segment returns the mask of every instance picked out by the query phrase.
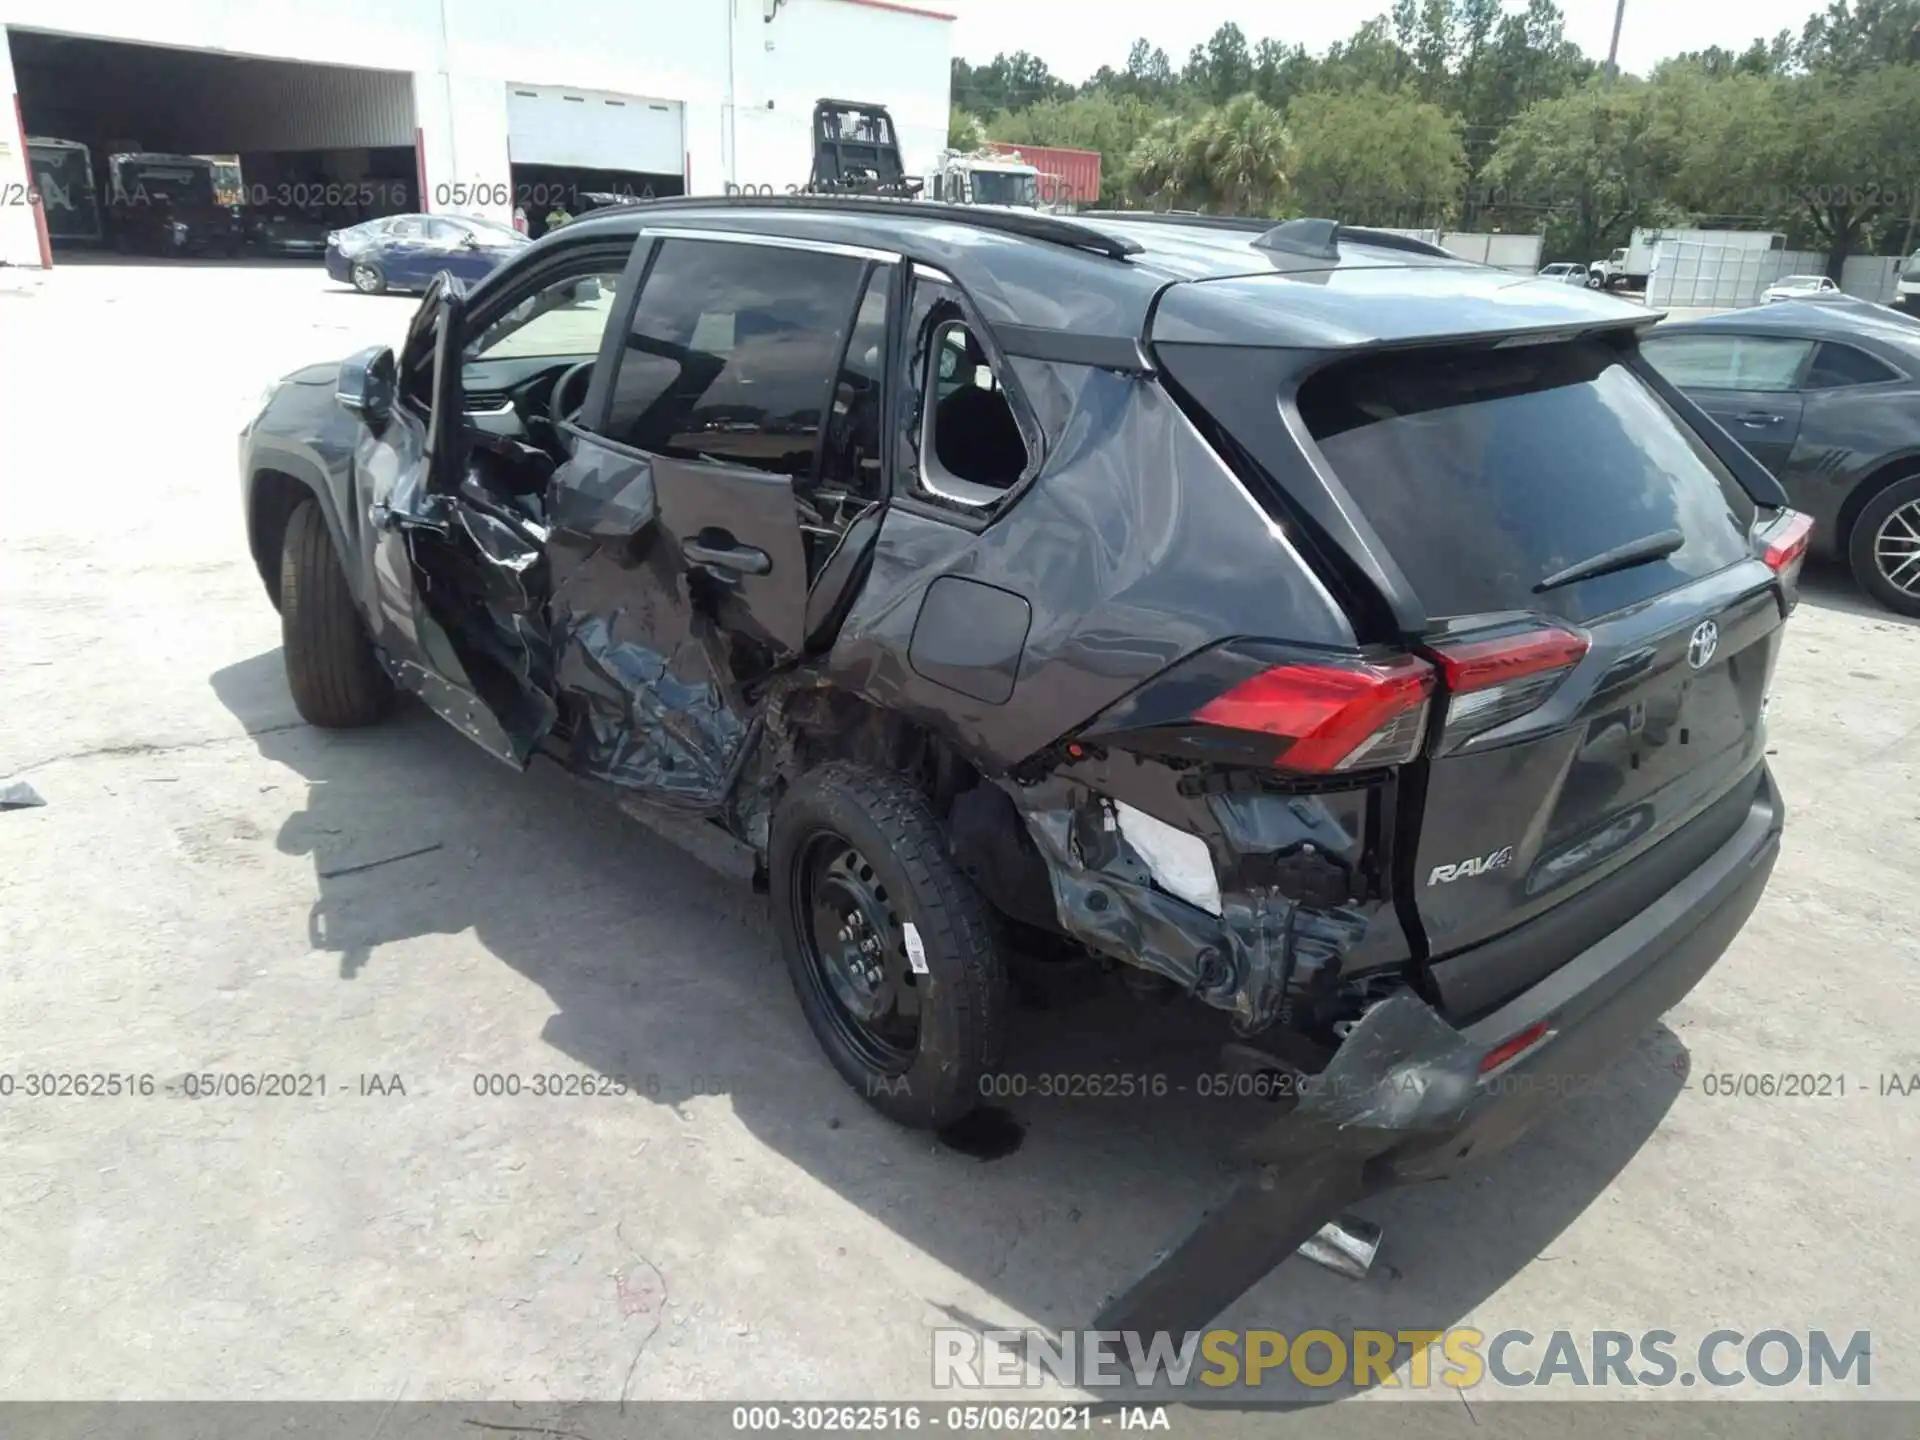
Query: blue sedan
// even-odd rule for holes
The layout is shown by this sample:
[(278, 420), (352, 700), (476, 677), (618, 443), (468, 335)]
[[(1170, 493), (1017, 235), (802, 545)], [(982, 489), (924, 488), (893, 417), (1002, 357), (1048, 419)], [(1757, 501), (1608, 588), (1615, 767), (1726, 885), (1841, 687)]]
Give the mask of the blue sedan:
[(328, 276), (369, 295), (393, 291), (423, 291), (438, 272), (447, 271), (470, 284), (481, 279), (528, 242), (527, 238), (508, 226), (471, 217), (407, 214), (384, 217), (327, 234), (325, 261)]

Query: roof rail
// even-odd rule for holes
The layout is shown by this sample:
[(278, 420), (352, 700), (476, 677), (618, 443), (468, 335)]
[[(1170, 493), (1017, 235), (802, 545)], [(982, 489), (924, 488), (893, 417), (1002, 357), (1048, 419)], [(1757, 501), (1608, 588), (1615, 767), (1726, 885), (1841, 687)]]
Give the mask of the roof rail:
[(1135, 241), (1117, 238), (1085, 225), (1056, 216), (993, 207), (868, 196), (795, 194), (784, 196), (678, 196), (640, 200), (620, 211), (624, 214), (654, 210), (730, 209), (816, 212), (910, 218), (957, 224), (1090, 251), (1113, 259), (1126, 259), (1144, 249)]
[(1258, 247), (1332, 262), (1340, 259), (1338, 242), (1343, 239), (1380, 248), (1453, 259), (1460, 259), (1438, 245), (1391, 231), (1343, 225), (1331, 219), (1303, 219), (1284, 222), (1273, 227), (1253, 242)]

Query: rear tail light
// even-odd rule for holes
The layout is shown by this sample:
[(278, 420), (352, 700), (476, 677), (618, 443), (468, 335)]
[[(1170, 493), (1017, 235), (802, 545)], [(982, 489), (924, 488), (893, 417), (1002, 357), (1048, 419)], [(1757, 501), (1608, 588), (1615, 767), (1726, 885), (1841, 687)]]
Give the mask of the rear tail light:
[(1449, 698), (1441, 745), (1442, 753), (1532, 711), (1544, 703), (1585, 656), (1591, 641), (1584, 633), (1556, 626), (1531, 626), (1525, 629), (1487, 638), (1448, 642), (1435, 647), (1432, 653), (1444, 677)]
[(1810, 516), (1790, 510), (1785, 512), (1758, 536), (1764, 562), (1777, 573), (1785, 573), (1804, 559), (1815, 523)]
[(1286, 743), (1273, 762), (1286, 771), (1319, 774), (1396, 766), (1412, 760), (1421, 749), (1435, 676), (1432, 666), (1410, 656), (1385, 661), (1348, 664), (1286, 663), (1255, 674), (1203, 705), (1193, 717), (1203, 724), (1275, 737)]

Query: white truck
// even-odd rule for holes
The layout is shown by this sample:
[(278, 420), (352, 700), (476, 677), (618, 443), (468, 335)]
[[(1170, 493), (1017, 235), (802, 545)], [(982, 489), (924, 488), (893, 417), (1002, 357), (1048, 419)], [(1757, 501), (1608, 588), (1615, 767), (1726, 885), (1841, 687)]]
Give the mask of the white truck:
[(1628, 247), (1617, 248), (1606, 258), (1594, 261), (1589, 267), (1589, 286), (1611, 290), (1623, 288), (1644, 289), (1655, 268), (1659, 247), (1664, 242), (1687, 242), (1739, 251), (1764, 252), (1785, 249), (1785, 235), (1773, 232), (1647, 227), (1633, 230)]
[(1039, 209), (1039, 171), (1016, 154), (983, 151), (963, 152), (943, 149), (933, 170), (927, 174), (922, 192), (923, 197), (950, 203), (1006, 206)]

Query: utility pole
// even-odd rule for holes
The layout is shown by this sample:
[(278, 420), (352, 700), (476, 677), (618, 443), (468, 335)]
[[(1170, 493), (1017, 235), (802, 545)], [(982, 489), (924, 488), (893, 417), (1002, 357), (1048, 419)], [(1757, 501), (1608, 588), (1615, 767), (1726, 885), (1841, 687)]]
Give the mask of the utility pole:
[(1609, 52), (1604, 74), (1605, 82), (1611, 84), (1618, 75), (1617, 57), (1626, 1), (1617, 0), (1615, 18)]

